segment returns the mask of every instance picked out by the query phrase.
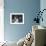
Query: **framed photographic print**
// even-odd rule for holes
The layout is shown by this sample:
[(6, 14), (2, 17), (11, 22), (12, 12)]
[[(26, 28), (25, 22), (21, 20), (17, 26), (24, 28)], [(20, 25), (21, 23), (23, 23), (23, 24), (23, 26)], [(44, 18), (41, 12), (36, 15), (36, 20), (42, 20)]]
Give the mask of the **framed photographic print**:
[(10, 13), (10, 24), (24, 24), (24, 13)]

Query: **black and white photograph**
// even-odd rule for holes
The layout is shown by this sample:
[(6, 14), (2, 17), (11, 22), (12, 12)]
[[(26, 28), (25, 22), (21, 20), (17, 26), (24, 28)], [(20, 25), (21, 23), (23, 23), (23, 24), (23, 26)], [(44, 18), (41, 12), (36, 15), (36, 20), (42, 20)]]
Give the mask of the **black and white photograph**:
[(10, 13), (10, 24), (24, 24), (24, 13)]

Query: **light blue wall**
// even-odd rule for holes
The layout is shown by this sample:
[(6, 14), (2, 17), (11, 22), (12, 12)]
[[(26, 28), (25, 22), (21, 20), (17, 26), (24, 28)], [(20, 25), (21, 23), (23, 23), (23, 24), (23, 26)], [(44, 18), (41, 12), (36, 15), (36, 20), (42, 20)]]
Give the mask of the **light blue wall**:
[[(40, 25), (41, 25), (46, 27), (46, 11), (44, 11), (42, 16), (43, 18), (43, 23), (41, 20)], [(40, 3), (40, 10), (43, 11), (41, 10), (46, 9), (46, 0), (41, 0)]]
[[(40, 7), (40, 0), (4, 0), (4, 30), (5, 34), (4, 32), (5, 38), (5, 40), (12, 41), (16, 41), (25, 36), (31, 29), (32, 25), (32, 21), (34, 18), (35, 16), (36, 18), (36, 12), (39, 11)], [(10, 24), (10, 14), (11, 12), (20, 13), (18, 12), (22, 13), (23, 11), (24, 15), (24, 24), (18, 25), (15, 24), (15, 25)]]

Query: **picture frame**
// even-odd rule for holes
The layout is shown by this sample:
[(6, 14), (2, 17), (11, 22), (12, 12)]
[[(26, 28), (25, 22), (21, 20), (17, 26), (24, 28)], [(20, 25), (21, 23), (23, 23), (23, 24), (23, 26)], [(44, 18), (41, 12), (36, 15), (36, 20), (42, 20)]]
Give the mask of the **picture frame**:
[(24, 13), (10, 13), (10, 24), (24, 24)]

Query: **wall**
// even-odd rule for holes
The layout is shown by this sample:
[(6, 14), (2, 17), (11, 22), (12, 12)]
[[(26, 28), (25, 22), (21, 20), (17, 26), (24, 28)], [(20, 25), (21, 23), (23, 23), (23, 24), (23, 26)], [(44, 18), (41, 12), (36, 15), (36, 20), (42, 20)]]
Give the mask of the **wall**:
[[(44, 9), (46, 9), (46, 0), (40, 0), (40, 7), (41, 11)], [(43, 23), (41, 20), (40, 25), (41, 25), (46, 27), (46, 19), (45, 21), (46, 17), (46, 11), (44, 11), (42, 16), (43, 18)]]
[[(4, 30), (5, 40), (10, 41), (17, 41), (21, 38), (25, 36), (29, 31), (31, 31), (32, 26), (32, 22), (35, 16), (36, 17), (38, 15), (34, 14), (40, 10), (40, 0), (4, 0)], [(24, 13), (24, 24), (17, 25), (15, 24), (16, 25), (10, 24), (10, 13), (13, 13), (11, 12), (20, 13)]]

